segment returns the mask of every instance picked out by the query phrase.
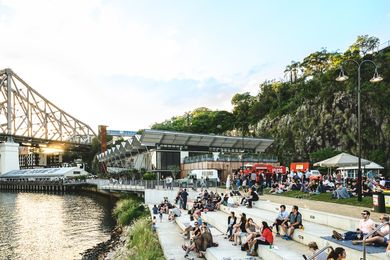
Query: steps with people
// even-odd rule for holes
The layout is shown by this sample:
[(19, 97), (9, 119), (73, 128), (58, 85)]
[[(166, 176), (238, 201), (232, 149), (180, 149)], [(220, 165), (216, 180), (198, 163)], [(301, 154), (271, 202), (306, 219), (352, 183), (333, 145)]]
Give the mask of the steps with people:
[[(308, 245), (310, 242), (314, 241), (318, 244), (320, 248), (329, 245), (334, 248), (344, 246), (323, 238), (323, 236), (331, 236), (333, 229), (340, 233), (350, 230), (355, 230), (356, 228), (354, 223), (354, 228), (348, 229), (342, 229), (331, 226), (321, 224), (309, 221), (313, 219), (303, 216), (303, 229), (296, 229), (292, 237), (293, 241), (299, 242), (304, 245)], [(277, 213), (275, 209), (275, 205), (267, 206), (265, 201), (257, 201), (252, 208), (247, 208), (243, 206), (240, 206), (236, 208), (229, 208), (225, 206), (221, 206), (220, 210), (228, 214), (233, 210), (236, 214), (245, 213), (248, 218), (253, 218), (255, 222), (266, 221), (269, 223), (274, 223)], [(345, 249), (349, 258), (354, 259), (360, 259), (362, 256), (362, 251), (356, 250), (345, 246)], [(386, 253), (379, 253), (377, 254), (369, 254), (368, 259), (384, 259)], [(291, 206), (286, 205), (287, 207), (287, 211), (290, 212)], [(325, 219), (327, 213), (321, 212)], [(358, 223), (359, 219), (355, 219), (356, 223)], [(272, 211), (264, 209), (264, 208), (271, 209)], [(342, 220), (343, 216), (340, 216), (340, 220)], [(302, 214), (301, 209), (299, 210)]]
[[(206, 260), (223, 260), (230, 259), (251, 260), (260, 259), (256, 257), (250, 257), (245, 254), (247, 253), (242, 251), (235, 247), (231, 246), (230, 242), (224, 238), (224, 232), (202, 218), (204, 222), (205, 220), (209, 225), (209, 227), (213, 237), (213, 242), (218, 244), (218, 247), (213, 247), (207, 248), (205, 256)], [(190, 221), (190, 216), (182, 209), (182, 217), (176, 217), (175, 221), (180, 229), (184, 231), (187, 226), (189, 225)], [(183, 244), (185, 243), (189, 244), (189, 240), (185, 240), (183, 236)], [(196, 254), (192, 252), (190, 254), (190, 258), (194, 257)], [(184, 255), (185, 253), (182, 249), (181, 253)], [(179, 247), (182, 245), (178, 245)]]
[[(258, 255), (263, 259), (278, 259), (283, 260), (298, 259), (302, 259), (302, 254), (308, 254), (309, 252), (307, 247), (303, 245), (293, 241), (286, 241), (280, 238), (274, 237), (274, 245), (270, 246), (266, 245), (260, 245), (258, 251)], [(215, 212), (210, 212), (202, 214), (203, 219), (216, 228), (225, 233), (228, 227), (227, 223), (227, 219), (229, 215), (225, 212), (221, 211), (217, 211)], [(233, 248), (238, 251), (241, 251), (239, 246), (233, 246), (231, 242), (224, 238), (227, 249), (228, 248)], [(225, 254), (225, 259), (230, 255)]]
[[(335, 214), (308, 209), (300, 207), (299, 211), (301, 212), (303, 220), (332, 227), (336, 229), (347, 230), (354, 230), (358, 227), (359, 219), (351, 217), (343, 216)], [(254, 205), (255, 208), (263, 209), (268, 211), (275, 212), (275, 216), (279, 211), (280, 204), (274, 203), (269, 201), (259, 200)]]

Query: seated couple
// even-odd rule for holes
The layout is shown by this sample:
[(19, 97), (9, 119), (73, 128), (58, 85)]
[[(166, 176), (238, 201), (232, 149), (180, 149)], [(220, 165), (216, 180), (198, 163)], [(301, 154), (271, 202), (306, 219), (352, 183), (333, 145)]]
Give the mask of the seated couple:
[[(353, 240), (352, 243), (357, 244), (363, 243), (363, 240), (366, 235), (372, 232), (377, 228), (374, 222), (370, 217), (370, 211), (364, 210), (361, 214), (363, 218), (359, 222), (359, 226), (356, 231), (349, 231), (343, 234), (341, 234), (334, 230), (332, 237), (338, 240)], [(386, 246), (389, 239), (389, 216), (382, 215), (380, 219), (382, 227), (377, 231), (373, 233), (370, 237), (366, 239), (366, 243), (369, 244), (381, 245)]]
[(280, 211), (272, 227), (276, 225), (277, 232), (277, 236), (280, 236), (279, 230), (279, 226), (281, 226), (285, 234), (282, 238), (286, 240), (292, 240), (292, 236), (294, 232), (295, 229), (303, 228), (302, 221), (302, 216), (300, 212), (298, 210), (298, 206), (293, 205), (292, 210), (289, 214), (286, 212), (286, 208), (285, 204), (280, 206)]

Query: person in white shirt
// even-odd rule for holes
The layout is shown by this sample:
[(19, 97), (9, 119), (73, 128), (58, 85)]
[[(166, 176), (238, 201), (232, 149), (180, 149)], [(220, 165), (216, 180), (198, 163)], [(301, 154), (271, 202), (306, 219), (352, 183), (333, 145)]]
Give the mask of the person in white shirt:
[(235, 206), (235, 202), (233, 196), (230, 195), (228, 198), (227, 203), (227, 205), (230, 209), (230, 207), (234, 207)]
[[(372, 243), (380, 245), (387, 245), (387, 243), (389, 240), (389, 223), (388, 225), (389, 220), (389, 216), (383, 215), (380, 218), (381, 224), (384, 224), (380, 229), (373, 234), (373, 236), (367, 239), (366, 240), (366, 244), (370, 244)], [(362, 243), (362, 240), (354, 240), (353, 239), (352, 244), (357, 244)]]
[(345, 233), (343, 235), (334, 230), (333, 231), (333, 236), (331, 236), (335, 238), (338, 240), (359, 240), (363, 239), (364, 235), (368, 234), (369, 233), (375, 229), (375, 225), (374, 221), (370, 218), (370, 212), (367, 210), (363, 210), (362, 214), (361, 212), (362, 218), (359, 222), (359, 228), (355, 231), (349, 231)]
[(281, 205), (280, 208), (280, 210), (275, 221), (272, 226), (272, 229), (275, 225), (277, 231), (276, 236), (280, 236), (279, 230), (279, 226), (283, 223), (283, 221), (287, 219), (289, 214), (286, 210), (286, 206), (285, 205)]

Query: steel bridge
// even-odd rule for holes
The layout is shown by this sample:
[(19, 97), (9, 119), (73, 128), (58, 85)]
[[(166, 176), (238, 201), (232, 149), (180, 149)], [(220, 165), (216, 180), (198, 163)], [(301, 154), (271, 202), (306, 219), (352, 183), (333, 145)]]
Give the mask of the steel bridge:
[(96, 136), (95, 132), (86, 124), (67, 113), (45, 98), (10, 69), (0, 70), (0, 139), (7, 140), (13, 140), (20, 143), (29, 143), (33, 145), (42, 144), (65, 144), (75, 147), (89, 147), (94, 136)]

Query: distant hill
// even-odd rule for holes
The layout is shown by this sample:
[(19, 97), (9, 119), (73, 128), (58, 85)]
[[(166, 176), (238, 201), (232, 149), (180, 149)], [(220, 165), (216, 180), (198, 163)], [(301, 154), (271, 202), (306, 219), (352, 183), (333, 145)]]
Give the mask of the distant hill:
[[(344, 53), (332, 52), (323, 49), (309, 55), (299, 62), (294, 61), (285, 68), (286, 81), (267, 81), (259, 85), (259, 93), (255, 96), (245, 93), (236, 94), (232, 99), (233, 112), (221, 111), (212, 111), (206, 108), (197, 109), (182, 116), (178, 116), (164, 122), (154, 124), (151, 128), (171, 130), (220, 134), (231, 133), (233, 129), (239, 134), (273, 137), (275, 141), (268, 151), (277, 155), (282, 163), (305, 160), (316, 161), (343, 151), (357, 155), (357, 66), (347, 60), (352, 59), (360, 62), (367, 59), (372, 60), (379, 66), (378, 71), (384, 80), (378, 83), (369, 82), (376, 68), (370, 63), (366, 62), (361, 66), (362, 157), (369, 159), (383, 165), (386, 169), (390, 169), (390, 48), (385, 48), (375, 53), (380, 41), (376, 37), (360, 36)], [(339, 74), (342, 63), (345, 72), (349, 77), (348, 81), (338, 83), (335, 79)]]

